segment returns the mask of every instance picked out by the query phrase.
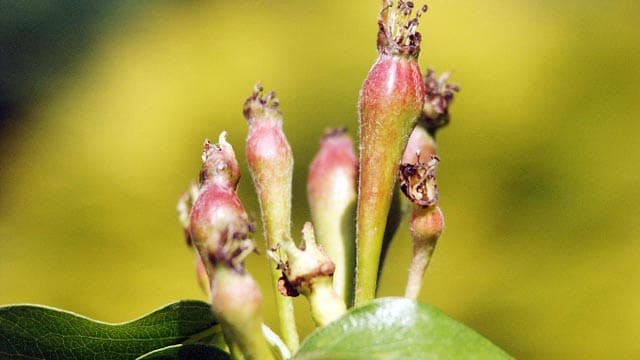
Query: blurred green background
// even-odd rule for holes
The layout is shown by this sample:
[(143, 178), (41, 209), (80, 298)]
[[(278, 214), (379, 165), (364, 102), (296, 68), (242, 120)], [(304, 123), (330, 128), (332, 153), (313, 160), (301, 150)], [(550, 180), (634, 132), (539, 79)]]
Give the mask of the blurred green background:
[[(285, 129), (296, 158), (294, 186), (294, 234), (308, 218), (305, 185), (308, 164), (326, 127), (344, 124), (357, 133), (356, 102), (360, 85), (375, 58), (377, 1), (257, 1), (149, 2), (0, 1), (0, 303), (41, 303), (74, 311), (105, 321), (126, 321), (176, 299), (203, 298), (194, 279), (193, 255), (185, 246), (175, 213), (175, 201), (198, 172), (202, 140), (227, 130), (245, 169), (243, 141), (247, 130), (240, 108), (257, 80), (278, 91), (285, 117)], [(636, 1), (432, 1), (420, 27), (424, 37), (421, 66), (454, 71), (451, 79), (463, 87), (452, 107), (452, 124), (439, 134), (439, 187), (447, 224), (420, 297), (474, 328), (521, 359), (640, 359), (640, 147), (637, 140), (640, 129), (640, 3)], [(402, 295), (410, 248), (406, 229), (396, 237), (379, 291), (383, 296)], [(264, 256), (250, 259), (250, 270), (264, 285), (268, 324), (275, 325)], [(255, 194), (246, 171), (239, 190), (249, 211), (259, 215)], [(304, 299), (295, 299), (303, 333), (313, 330)]]

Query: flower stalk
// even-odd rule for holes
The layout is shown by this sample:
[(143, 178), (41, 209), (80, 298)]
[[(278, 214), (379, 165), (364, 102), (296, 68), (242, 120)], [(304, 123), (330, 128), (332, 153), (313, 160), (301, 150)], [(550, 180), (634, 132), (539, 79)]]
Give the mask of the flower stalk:
[(438, 241), (444, 228), (444, 220), (442, 212), (438, 205), (439, 197), (435, 174), (436, 168), (440, 160), (436, 154), (437, 148), (435, 140), (435, 132), (449, 123), (449, 107), (455, 92), (459, 91), (459, 85), (446, 83), (450, 73), (445, 73), (437, 79), (434, 70), (428, 69), (424, 81), (426, 90), (425, 97), (425, 104), (418, 125), (413, 130), (403, 156), (399, 172), (400, 187), (412, 209), (409, 226), (413, 247), (413, 252), (405, 294), (406, 298), (417, 299), (422, 285), (422, 281)]
[(435, 176), (435, 170), (439, 160), (436, 155), (430, 155), (430, 159), (426, 164), (419, 160), (415, 164), (405, 163), (401, 164), (400, 174), (401, 188), (404, 194), (409, 198), (413, 205), (409, 227), (413, 245), (413, 254), (409, 271), (408, 280), (404, 296), (416, 300), (421, 287), (423, 278), (438, 240), (444, 228), (444, 221), (441, 209), (437, 206), (438, 194)]

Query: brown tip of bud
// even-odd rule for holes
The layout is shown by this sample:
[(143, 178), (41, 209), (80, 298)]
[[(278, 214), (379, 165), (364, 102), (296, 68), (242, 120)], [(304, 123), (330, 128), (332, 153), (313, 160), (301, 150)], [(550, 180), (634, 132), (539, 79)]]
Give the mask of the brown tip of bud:
[(448, 124), (450, 119), (449, 114), (449, 107), (454, 98), (455, 93), (460, 92), (460, 86), (456, 84), (448, 83), (450, 72), (443, 73), (440, 77), (436, 77), (435, 71), (429, 68), (424, 78), (425, 90), (425, 104), (420, 119), (432, 135), (440, 128)]
[(251, 124), (255, 121), (260, 119), (278, 121), (282, 121), (282, 115), (279, 109), (279, 101), (274, 90), (265, 95), (263, 91), (263, 87), (261, 83), (257, 83), (254, 87), (252, 94), (245, 102), (243, 108), (243, 114), (249, 123)]
[(420, 16), (427, 11), (428, 7), (424, 5), (413, 14), (414, 6), (413, 1), (406, 1), (400, 0), (394, 5), (393, 1), (385, 1), (379, 16), (378, 21), (379, 28), (377, 44), (378, 52), (391, 55), (405, 55), (417, 58), (420, 51), (421, 35), (417, 30)]
[(220, 186), (224, 186), (235, 189), (240, 178), (240, 169), (233, 148), (226, 140), (226, 132), (222, 132), (219, 137), (218, 144), (212, 144), (209, 140), (205, 140), (202, 156), (202, 160), (203, 164), (201, 169), (199, 178), (201, 187), (214, 183)]

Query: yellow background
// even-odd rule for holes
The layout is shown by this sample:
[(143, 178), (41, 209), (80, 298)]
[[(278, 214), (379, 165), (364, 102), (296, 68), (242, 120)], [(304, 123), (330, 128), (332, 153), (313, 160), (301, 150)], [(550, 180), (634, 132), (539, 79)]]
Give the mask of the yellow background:
[[(346, 124), (354, 135), (357, 131), (356, 101), (361, 83), (375, 58), (377, 1), (300, 1), (152, 2), (118, 13), (84, 47), (76, 65), (41, 86), (47, 90), (12, 120), (19, 124), (0, 139), (0, 303), (40, 303), (67, 309), (104, 321), (126, 321), (176, 299), (203, 298), (194, 279), (193, 256), (185, 246), (175, 213), (176, 200), (198, 172), (202, 140), (227, 130), (244, 168), (245, 123), (240, 106), (258, 80), (278, 92), (285, 118), (285, 130), (295, 154), (293, 234), (309, 219), (305, 189), (308, 164), (326, 127)], [(433, 1), (420, 26), (424, 38), (420, 64), (440, 71), (453, 70), (452, 80), (463, 87), (452, 107), (452, 124), (437, 135), (441, 160), (438, 175), (441, 203), (447, 223), (420, 297), (474, 328), (520, 359), (628, 359), (640, 357), (640, 189), (640, 121), (640, 56), (639, 3), (635, 1)], [(396, 237), (379, 290), (382, 296), (402, 295), (410, 248), (406, 229)], [(264, 255), (249, 260), (250, 271), (263, 283), (267, 323), (276, 326)], [(260, 217), (249, 174), (245, 171), (239, 190), (248, 210)], [(313, 328), (304, 299), (295, 299), (302, 332), (306, 334)]]

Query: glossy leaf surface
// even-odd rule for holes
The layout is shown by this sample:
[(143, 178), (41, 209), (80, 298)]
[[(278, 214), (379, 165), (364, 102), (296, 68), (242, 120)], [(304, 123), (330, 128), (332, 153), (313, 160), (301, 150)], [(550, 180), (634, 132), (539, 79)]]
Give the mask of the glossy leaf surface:
[(441, 311), (429, 305), (402, 298), (384, 298), (354, 309), (339, 319), (325, 327), (317, 330), (307, 338), (294, 358), (295, 360), (326, 359), (472, 359), (478, 360), (491, 359), (512, 359), (509, 355), (473, 330), (453, 319)]

